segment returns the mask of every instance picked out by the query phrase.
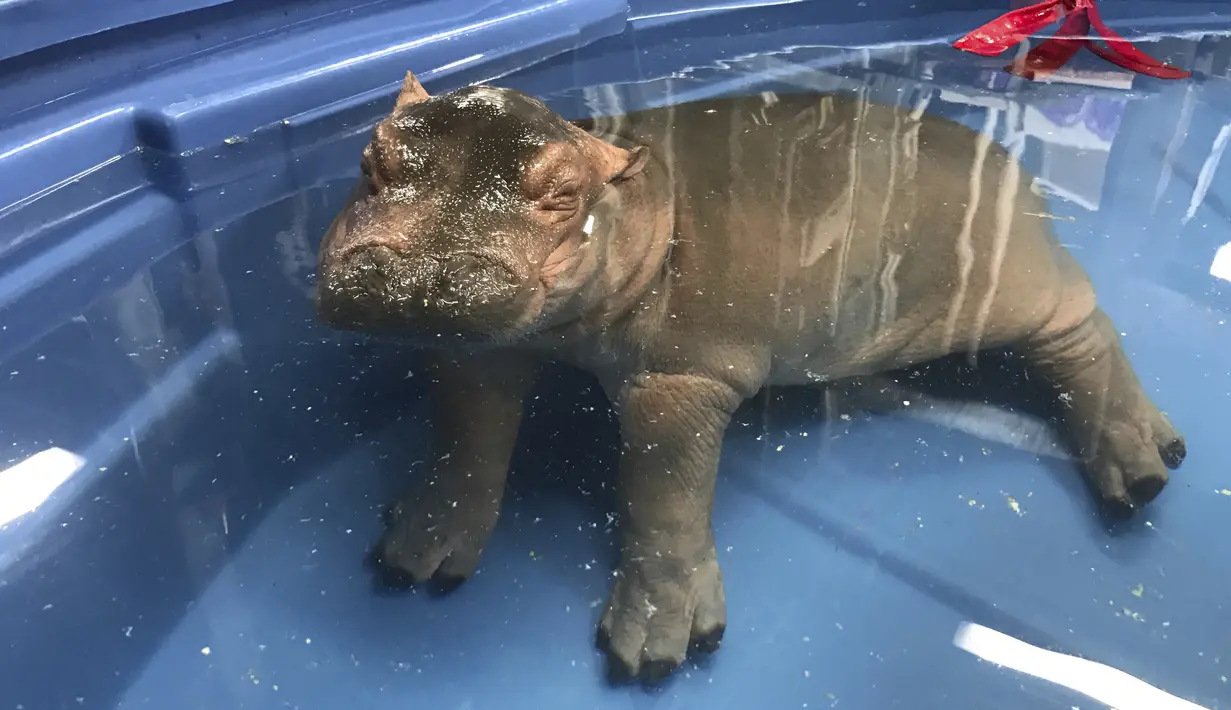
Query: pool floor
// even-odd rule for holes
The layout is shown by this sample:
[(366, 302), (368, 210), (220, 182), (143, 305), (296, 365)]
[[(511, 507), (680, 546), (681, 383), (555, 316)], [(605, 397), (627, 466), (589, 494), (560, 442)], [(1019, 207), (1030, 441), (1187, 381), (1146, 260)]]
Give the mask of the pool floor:
[[(381, 592), (363, 562), (381, 530), (381, 512), (426, 465), (420, 394), (408, 353), (327, 331), (313, 322), (309, 296), (316, 243), (348, 189), (349, 174), (333, 176), (254, 211), (212, 219), (204, 206), (198, 234), (8, 361), (7, 397), (32, 403), (9, 430), (24, 449), (37, 450), (65, 406), (89, 423), (56, 439), (86, 450), (106, 412), (75, 405), (82, 392), (98, 392), (97, 402), (137, 402), (102, 438), (123, 443), (124, 459), (61, 515), (67, 521), (0, 566), (15, 610), (5, 633), (28, 635), (5, 657), (11, 680), (71, 668), (57, 684), (24, 685), (5, 708), (240, 709), (754, 708), (971, 708), (1089, 710), (1109, 703), (984, 655), (965, 630), (992, 630), (1039, 648), (1112, 666), (1169, 694), (1162, 701), (1136, 689), (1117, 708), (1231, 708), (1231, 608), (1223, 591), (1231, 584), (1231, 469), (1224, 451), (1231, 400), (1231, 184), (1218, 162), (1231, 134), (1231, 83), (1216, 72), (1201, 82), (1139, 82), (1130, 88), (1059, 82), (1037, 90), (1005, 85), (994, 61), (966, 74), (946, 46), (838, 53), (832, 47), (768, 46), (764, 52), (597, 87), (548, 81), (559, 68), (525, 69), (496, 82), (544, 93), (563, 113), (655, 104), (718, 93), (872, 87), (871, 98), (918, 102), (1015, 145), (1047, 195), (1059, 238), (1087, 269), (1144, 385), (1187, 438), (1189, 455), (1163, 495), (1128, 523), (1100, 517), (1073, 463), (1049, 445), (1029, 407), (978, 410), (986, 390), (926, 395), (889, 415), (832, 409), (817, 391), (769, 391), (741, 411), (726, 438), (714, 522), (727, 596), (729, 630), (717, 655), (691, 661), (661, 688), (608, 685), (593, 636), (608, 593), (618, 534), (609, 514), (617, 427), (591, 380), (575, 372), (553, 369), (532, 400), (503, 513), (478, 575), (450, 595)], [(357, 131), (302, 157), (357, 168)], [(1225, 69), (1227, 49), (1220, 39), (1192, 56)], [(111, 358), (132, 381), (99, 376), (90, 358)], [(596, 49), (569, 61), (618, 61)]]

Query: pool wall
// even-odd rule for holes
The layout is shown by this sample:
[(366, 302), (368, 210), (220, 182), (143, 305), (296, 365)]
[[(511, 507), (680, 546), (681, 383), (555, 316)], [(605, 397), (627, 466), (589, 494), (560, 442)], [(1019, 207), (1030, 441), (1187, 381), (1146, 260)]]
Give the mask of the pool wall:
[[(556, 108), (573, 116), (602, 105), (627, 108), (731, 91), (802, 87), (797, 69), (764, 65), (758, 85), (735, 86), (712, 68), (770, 45), (812, 47), (816, 66), (849, 67), (833, 86), (874, 76), (886, 92), (919, 74), (923, 54), (871, 45), (930, 42), (933, 76), (994, 73), (995, 63), (934, 49), (1006, 8), (976, 0), (771, 3), (764, 7), (690, 0), (427, 0), (414, 2), (162, 0), (150, 1), (12, 0), (0, 3), (0, 447), (0, 470), (43, 452), (44, 467), (0, 477), (0, 485), (20, 486), (33, 501), (0, 525), (0, 708), (116, 707), (172, 631), (271, 509), (311, 473), (310, 462), (339, 458), (390, 422), (420, 418), (417, 385), (396, 352), (327, 333), (312, 323), (308, 301), (323, 216), (339, 205), (339, 184), (358, 174), (358, 152), (372, 124), (389, 110), (400, 75), (412, 68), (432, 93), (488, 79), (560, 100)], [(1224, 2), (1105, 2), (1109, 23), (1126, 34), (1226, 28), (1231, 14)], [(1225, 73), (1227, 54), (1204, 42), (1172, 39), (1158, 45), (1172, 60), (1208, 73)], [(951, 103), (952, 113), (977, 122), (982, 105), (1022, 92), (1048, 90), (1006, 82)], [(1100, 210), (1141, 198), (1141, 175), (1110, 169)], [(1194, 287), (1186, 265), (1174, 264), (1170, 286), (1214, 306), (1227, 308), (1226, 295)], [(1194, 98), (1231, 121), (1231, 101), (1210, 88)], [(1131, 101), (1123, 121), (1176, 123), (1176, 116), (1133, 112)], [(1150, 234), (1144, 229), (1114, 248), (1150, 250)], [(1206, 204), (1228, 204), (1231, 185), (1211, 185)], [(1192, 170), (1173, 179), (1197, 182), (1202, 155), (1179, 159)], [(568, 89), (602, 84), (617, 86), (579, 99)], [(1147, 81), (1134, 89), (1144, 94), (1179, 90)], [(1132, 164), (1142, 158), (1129, 149), (1108, 158)], [(643, 47), (634, 66), (611, 60)], [(1217, 348), (1217, 341), (1187, 340), (1189, 349)], [(1195, 126), (1215, 140), (1220, 125)], [(579, 425), (601, 426), (597, 413)], [(389, 382), (407, 383), (394, 397)]]

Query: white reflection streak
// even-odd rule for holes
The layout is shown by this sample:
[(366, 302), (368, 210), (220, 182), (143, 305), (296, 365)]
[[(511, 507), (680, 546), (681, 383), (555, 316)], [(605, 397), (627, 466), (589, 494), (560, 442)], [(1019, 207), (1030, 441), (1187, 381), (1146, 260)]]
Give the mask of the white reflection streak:
[(621, 94), (613, 83), (583, 88), (583, 96), (590, 115), (594, 117), (593, 122), (592, 134), (598, 136), (608, 135), (614, 137), (619, 136), (624, 125), (626, 112), (624, 108)]
[[(920, 121), (928, 108), (934, 95), (933, 91), (929, 89), (927, 93), (920, 99), (910, 114), (912, 121)], [(916, 139), (919, 131), (918, 126), (914, 130), (914, 135)], [(914, 145), (917, 150), (917, 140)], [(915, 157), (918, 157), (916, 152)]]
[[(796, 135), (788, 138), (781, 174), (778, 181), (782, 188), (778, 244), (788, 244), (789, 236), (787, 230), (791, 222), (791, 201), (793, 195), (796, 159), (799, 142), (805, 138), (806, 125), (796, 131)], [(783, 263), (784, 253), (778, 252), (777, 281), (774, 293), (774, 325), (776, 330), (783, 312), (782, 303), (782, 296), (786, 286), (787, 266)], [(763, 94), (763, 106), (761, 110), (762, 119), (769, 123), (765, 111), (771, 104), (770, 99)]]
[(481, 53), (477, 53), (461, 59), (450, 62), (424, 73), (422, 76), (431, 76), (432, 74), (441, 73), (455, 69), (477, 61), (485, 56)]
[(970, 336), (970, 358), (974, 358), (981, 342), (998, 288), (1002, 272), (1004, 259), (1009, 239), (1020, 186), (1020, 165), (1019, 160), (1025, 144), (1024, 136), (1020, 130), (1020, 107), (1016, 104), (1010, 104), (1006, 116), (1006, 140), (1009, 150), (1009, 159), (1005, 162), (997, 198), (995, 220), (996, 231), (991, 262), (989, 267), (990, 277), (986, 293), (979, 307), (974, 328)]
[(1223, 245), (1217, 250), (1208, 272), (1215, 277), (1227, 281), (1231, 281), (1231, 242)]
[(884, 266), (879, 278), (879, 283), (882, 290), (882, 301), (879, 315), (880, 321), (880, 330), (888, 329), (897, 319), (897, 311), (899, 292), (896, 280), (896, 271), (902, 259), (902, 254), (895, 252), (892, 247), (888, 248)]
[[(289, 84), (298, 83), (354, 65), (393, 55), (433, 43), (448, 40), (502, 23), (541, 13), (566, 2), (566, 0), (554, 0), (542, 4), (433, 34), (363, 54), (351, 57), (298, 74), (289, 80), (282, 78), (261, 83), (251, 84), (242, 89), (226, 96), (231, 99), (238, 99), (267, 92), (271, 88)], [(478, 54), (445, 65), (430, 72), (426, 72), (419, 78), (424, 78), (449, 68), (453, 68), (470, 63), (484, 55)]]
[(1192, 85), (1186, 88), (1179, 118), (1171, 139), (1166, 150), (1162, 165), (1162, 170), (1156, 187), (1152, 211), (1156, 210), (1172, 176), (1175, 157), (1182, 146), (1188, 135), (1195, 104), (1195, 95)]
[(1219, 132), (1203, 165), (1194, 188), (1187, 213), (1182, 220), (1185, 225), (1194, 217), (1204, 199), (1220, 161), (1223, 152), (1231, 135), (1231, 124), (1225, 124)]
[(988, 109), (983, 128), (979, 135), (974, 158), (971, 168), (969, 186), (969, 197), (961, 229), (955, 247), (958, 259), (959, 282), (954, 294), (945, 326), (944, 347), (946, 351), (951, 348), (956, 329), (956, 325), (965, 301), (970, 275), (973, 265), (973, 251), (971, 241), (974, 219), (980, 203), (983, 177), (983, 167), (997, 121), (999, 112), (994, 109)]
[(130, 111), (130, 107), (125, 106), (109, 110), (95, 115), (22, 144), (0, 154), (0, 162), (14, 155), (52, 140), (109, 117)]
[[(906, 222), (894, 226), (909, 229), (917, 212), (917, 193), (915, 185), (918, 162), (918, 138), (922, 125), (922, 118), (932, 98), (930, 89), (917, 103), (908, 114), (908, 125), (900, 140), (903, 179), (907, 187), (905, 193), (909, 202), (906, 209)], [(880, 278), (880, 284), (882, 288), (882, 306), (880, 314), (880, 329), (888, 328), (896, 319), (899, 293), (896, 281), (896, 271), (903, 256), (890, 248)], [(897, 138), (898, 118), (895, 116), (895, 147), (892, 154), (889, 192), (891, 196), (897, 180), (898, 164)], [(883, 232), (888, 222), (890, 205), (887, 197), (880, 225)]]
[(723, 4), (697, 7), (661, 13), (654, 13), (630, 17), (628, 21), (630, 22), (700, 13), (709, 12), (758, 8), (797, 4), (806, 0), (760, 0), (750, 2)]
[[(0, 206), (0, 213), (20, 208), (26, 205), (31, 204), (63, 188), (68, 185), (81, 180), (93, 174), (124, 158), (128, 153), (113, 156), (100, 163), (62, 180), (52, 185), (48, 186), (7, 205)], [(10, 242), (7, 248), (11, 248), (25, 241), (25, 237), (18, 237), (17, 241)], [(70, 214), (61, 214), (61, 220), (72, 214)]]
[(857, 212), (854, 206), (860, 191), (860, 159), (859, 150), (863, 137), (869, 105), (867, 87), (861, 87), (856, 92), (858, 113), (852, 124), (848, 154), (849, 188), (846, 199), (850, 207), (841, 245), (837, 257), (837, 265), (831, 293), (830, 308), (832, 315), (830, 325), (830, 336), (836, 335), (839, 321), (840, 308), (847, 272), (849, 256), (856, 227)]
[[(898, 292), (895, 277), (896, 268), (901, 257), (892, 250), (893, 240), (889, 240), (889, 246), (885, 245), (892, 200), (896, 197), (895, 190), (897, 184), (899, 164), (899, 151), (906, 145), (908, 140), (902, 133), (902, 116), (900, 110), (894, 112), (894, 123), (889, 146), (889, 168), (888, 183), (884, 194), (879, 224), (875, 233), (878, 243), (877, 258), (881, 256), (880, 247), (884, 246), (888, 253), (878, 279), (881, 300), (879, 312), (873, 316), (877, 324), (877, 331), (879, 335), (889, 326), (891, 318), (896, 320), (896, 311)], [(877, 310), (874, 301), (871, 308)]]
[(1048, 423), (994, 405), (975, 401), (954, 401), (931, 397), (900, 387), (901, 400), (910, 401), (913, 405), (902, 411), (907, 417), (964, 433), (988, 442), (1000, 444), (1038, 456), (1043, 456), (1069, 462), (1073, 459)]
[(61, 448), (54, 447), (39, 452), (0, 472), (0, 528), (37, 509), (65, 482), (78, 472), (85, 465), (85, 459), (79, 455)]
[(952, 639), (955, 646), (986, 661), (1036, 677), (1076, 691), (1118, 710), (1209, 710), (1204, 707), (1170, 694), (1123, 671), (1097, 662), (1043, 649), (989, 628), (969, 622), (962, 622)]
[(464, 26), (443, 31), (371, 52), (349, 58), (305, 73), (297, 78), (304, 79), (375, 59), (392, 55), (438, 41), (450, 39), (477, 31), (498, 24), (543, 12), (554, 6), (563, 4), (566, 0), (555, 0), (528, 8), (480, 21)]

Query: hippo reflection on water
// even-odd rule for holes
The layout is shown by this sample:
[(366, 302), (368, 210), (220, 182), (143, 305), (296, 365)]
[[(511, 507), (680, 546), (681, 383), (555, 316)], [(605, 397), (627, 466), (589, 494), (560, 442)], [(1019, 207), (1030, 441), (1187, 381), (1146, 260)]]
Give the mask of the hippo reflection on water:
[(426, 485), (396, 504), (375, 556), (389, 582), (460, 581), (473, 573), (499, 512), (526, 394), (542, 360), (568, 363), (595, 374), (618, 412), (622, 444), (618, 474), (622, 555), (599, 630), (613, 673), (653, 680), (671, 673), (691, 649), (716, 650), (727, 622), (724, 592), (710, 519), (724, 431), (739, 405), (768, 385), (811, 385), (901, 368), (951, 354), (1005, 347), (1019, 354), (1060, 404), (1059, 430), (1098, 497), (1112, 508), (1126, 513), (1156, 498), (1186, 454), (1184, 441), (1142, 389), (1083, 270), (1051, 235), (1043, 203), (1014, 157), (987, 136), (940, 117), (837, 95), (723, 98), (654, 109), (614, 118), (570, 122), (519, 91), (478, 85), (433, 97), (408, 73), (391, 116), (378, 123), (362, 155), (362, 176), (322, 242), (316, 299), (319, 318), (335, 328), (397, 335), (424, 346), (431, 371), (436, 463)]

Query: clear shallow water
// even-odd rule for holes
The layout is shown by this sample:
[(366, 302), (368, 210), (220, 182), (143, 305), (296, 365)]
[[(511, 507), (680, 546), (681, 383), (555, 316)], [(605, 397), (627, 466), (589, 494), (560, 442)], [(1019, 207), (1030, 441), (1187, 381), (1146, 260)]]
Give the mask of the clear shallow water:
[[(848, 412), (805, 392), (771, 392), (742, 410), (726, 439), (715, 518), (730, 621), (723, 650), (657, 692), (606, 688), (592, 631), (607, 594), (617, 535), (608, 515), (617, 431), (601, 395), (587, 378), (561, 369), (548, 377), (534, 397), (502, 519), (479, 575), (449, 597), (376, 595), (360, 561), (380, 531), (380, 511), (425, 464), (424, 412), (407, 354), (388, 344), (361, 342), (314, 325), (309, 303), (316, 242), (349, 189), (366, 129), (329, 137), (296, 157), (320, 182), (244, 215), (217, 215), (199, 198), (199, 235), (8, 361), (0, 395), (29, 401), (28, 417), (4, 427), (16, 461), (53, 443), (73, 451), (89, 450), (95, 428), (56, 429), (58, 409), (91, 392), (100, 412), (157, 381), (161, 386), (102, 438), (132, 449), (109, 473), (103, 494), (71, 501), (59, 526), (37, 536), (17, 523), (4, 531), (19, 627), (30, 658), (40, 644), (54, 645), (69, 670), (53, 697), (85, 707), (159, 708), (508, 707), (1102, 707), (1073, 689), (986, 662), (954, 641), (962, 624), (977, 624), (1052, 650), (1108, 664), (1205, 708), (1227, 707), (1231, 619), (1221, 591), (1231, 579), (1230, 478), (1221, 448), (1231, 393), (1227, 277), (1216, 257), (1231, 235), (1218, 162), (1231, 124), (1224, 41), (1162, 44), (1212, 73), (1204, 83), (1142, 83), (1133, 88), (1011, 84), (995, 68), (939, 47), (861, 51), (775, 46), (707, 68), (682, 62), (662, 78), (637, 76), (632, 56), (596, 48), (495, 82), (541, 93), (569, 117), (663, 104), (717, 93), (861, 89), (872, 99), (922, 105), (1021, 147), (1022, 159), (1048, 193), (1058, 235), (1089, 272), (1146, 388), (1187, 437), (1190, 455), (1163, 496), (1131, 523), (1112, 524), (1098, 517), (1073, 465), (1052, 447), (1029, 414), (995, 415), (960, 403), (1014, 390), (1011, 382), (982, 382), (913, 401), (915, 407), (877, 417)], [(630, 67), (617, 85), (570, 87), (566, 66), (588, 60)], [(74, 615), (72, 605), (84, 595), (115, 600), (112, 614)], [(129, 381), (95, 377), (98, 358), (123, 360)], [(246, 189), (269, 176), (244, 176), (219, 189)]]

